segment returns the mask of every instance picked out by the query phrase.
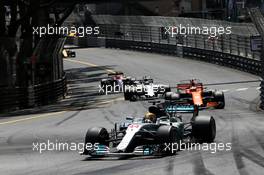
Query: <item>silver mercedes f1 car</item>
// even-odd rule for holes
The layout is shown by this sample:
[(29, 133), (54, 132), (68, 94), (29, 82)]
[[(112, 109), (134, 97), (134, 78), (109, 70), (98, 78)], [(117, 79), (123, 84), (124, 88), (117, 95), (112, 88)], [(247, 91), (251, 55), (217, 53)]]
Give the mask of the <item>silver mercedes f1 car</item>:
[(145, 76), (141, 79), (137, 79), (133, 78), (134, 79), (128, 79), (124, 81), (124, 99), (127, 100), (133, 101), (142, 100), (148, 100), (154, 98), (156, 98), (163, 95), (167, 92), (170, 92), (171, 90), (169, 86), (167, 85), (162, 84), (158, 83), (154, 83), (154, 81), (151, 77), (147, 76)]
[[(178, 146), (179, 142), (190, 142), (209, 143), (214, 141), (216, 134), (216, 127), (214, 118), (211, 116), (207, 116), (199, 115), (199, 107), (192, 105), (183, 105), (173, 100), (166, 100), (160, 105), (156, 105), (149, 107), (149, 112), (151, 118), (144, 117), (140, 118), (127, 117), (125, 121), (121, 123), (116, 123), (113, 129), (109, 133), (104, 127), (95, 127), (88, 129), (85, 138), (85, 145), (90, 144), (97, 145), (90, 149), (85, 149), (83, 153), (85, 155), (90, 155), (91, 157), (106, 156), (135, 156), (140, 155), (144, 156), (149, 155), (173, 155), (176, 151), (172, 146), (168, 150), (168, 145)], [(186, 122), (184, 120), (184, 116), (187, 112), (192, 114), (190, 121)], [(154, 103), (160, 103), (159, 101)], [(172, 94), (171, 98), (173, 98)]]

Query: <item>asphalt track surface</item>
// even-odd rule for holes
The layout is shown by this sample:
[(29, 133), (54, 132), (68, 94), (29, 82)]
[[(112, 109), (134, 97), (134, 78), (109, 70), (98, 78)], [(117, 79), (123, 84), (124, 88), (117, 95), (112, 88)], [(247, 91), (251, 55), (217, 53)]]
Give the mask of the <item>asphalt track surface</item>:
[(33, 149), (32, 143), (53, 141), (82, 143), (88, 127), (101, 126), (111, 129), (114, 123), (121, 121), (127, 116), (142, 116), (147, 110), (148, 104), (144, 102), (128, 102), (123, 100), (122, 94), (98, 95), (98, 84), (101, 78), (105, 77), (107, 72), (120, 70), (133, 77), (141, 77), (145, 75), (150, 75), (158, 82), (174, 85), (180, 80), (184, 79), (197, 78), (208, 84), (245, 81), (255, 81), (258, 77), (232, 69), (196, 61), (163, 55), (110, 49), (91, 48), (76, 50), (77, 54), (76, 58), (64, 61), (64, 67), (67, 73), (69, 86), (69, 94), (67, 98), (56, 104), (34, 109), (15, 112), (10, 115), (1, 115), (0, 124), (0, 174), (6, 175), (11, 174), (65, 174), (110, 175), (139, 174), (166, 175), (177, 174), (216, 175), (220, 174), (233, 175), (263, 174), (264, 166), (264, 113), (257, 109), (259, 90), (259, 82), (242, 83), (211, 86), (213, 88), (224, 90), (226, 95), (226, 108), (222, 110), (216, 110), (204, 111), (203, 113), (212, 115), (216, 118), (217, 130), (216, 143), (232, 143), (232, 150), (215, 152), (199, 150), (186, 151), (179, 151), (175, 156), (159, 158), (146, 158), (139, 157), (122, 160), (111, 158), (93, 160), (81, 155), (76, 151), (45, 151), (41, 153)]

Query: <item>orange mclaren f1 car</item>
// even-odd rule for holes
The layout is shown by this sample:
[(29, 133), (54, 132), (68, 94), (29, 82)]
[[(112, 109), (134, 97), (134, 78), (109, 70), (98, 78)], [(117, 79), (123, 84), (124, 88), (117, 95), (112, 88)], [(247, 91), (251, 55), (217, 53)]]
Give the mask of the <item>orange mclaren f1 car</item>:
[(176, 88), (179, 96), (179, 99), (186, 103), (199, 106), (202, 107), (207, 107), (205, 108), (212, 107), (218, 109), (223, 109), (225, 106), (225, 99), (224, 94), (222, 91), (214, 90), (207, 89), (200, 81), (196, 79), (191, 79), (193, 80), (186, 80), (182, 81), (178, 84)]

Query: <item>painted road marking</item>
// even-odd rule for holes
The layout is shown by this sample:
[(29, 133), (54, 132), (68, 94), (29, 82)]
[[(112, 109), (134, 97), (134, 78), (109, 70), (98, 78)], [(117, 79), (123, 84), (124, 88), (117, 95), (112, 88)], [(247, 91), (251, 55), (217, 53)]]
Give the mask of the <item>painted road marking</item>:
[(236, 89), (236, 91), (244, 91), (250, 89), (248, 88), (238, 88), (240, 89)]
[[(100, 66), (92, 63), (90, 63), (86, 61), (84, 61), (86, 62), (77, 60), (69, 59), (65, 59), (63, 60), (71, 62), (85, 65), (93, 67), (98, 67)], [(114, 73), (116, 72), (110, 69), (106, 69), (102, 68), (101, 69), (106, 71), (110, 73)]]
[(32, 120), (37, 119), (49, 117), (56, 115), (65, 113), (67, 111), (59, 111), (61, 112), (57, 112), (45, 114), (36, 116), (29, 117), (20, 119), (12, 120), (4, 122), (1, 122), (0, 125), (11, 124), (20, 122)]
[(231, 91), (228, 89), (226, 89), (221, 91), (226, 92)]
[(255, 88), (257, 87), (248, 87), (250, 88), (245, 88), (231, 89), (224, 89), (219, 91), (226, 92), (236, 92), (250, 90), (254, 89), (259, 90), (262, 88), (260, 87)]

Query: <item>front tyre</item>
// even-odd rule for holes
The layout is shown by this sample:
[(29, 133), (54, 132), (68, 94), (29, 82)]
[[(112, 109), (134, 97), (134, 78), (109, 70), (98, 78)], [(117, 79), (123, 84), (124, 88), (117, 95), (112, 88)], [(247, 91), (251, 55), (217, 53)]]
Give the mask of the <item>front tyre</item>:
[(97, 144), (109, 146), (109, 142), (106, 140), (109, 140), (109, 134), (105, 128), (97, 127), (93, 127), (89, 129), (88, 130), (85, 137), (85, 145), (84, 149), (85, 147), (83, 154), (87, 155), (88, 154), (89, 154), (91, 150), (87, 150), (86, 147), (86, 145), (93, 145)]
[(192, 124), (192, 134), (195, 140), (200, 143), (210, 143), (214, 142), (214, 141), (216, 134), (216, 126), (214, 118), (211, 116), (197, 116), (194, 120)]
[(160, 151), (161, 153), (165, 153), (165, 155), (173, 155), (177, 153), (175, 152), (179, 149), (179, 145), (177, 141), (179, 141), (179, 139), (177, 133), (177, 129), (175, 127), (167, 125), (161, 125), (158, 129), (156, 134), (158, 143), (160, 144)]

